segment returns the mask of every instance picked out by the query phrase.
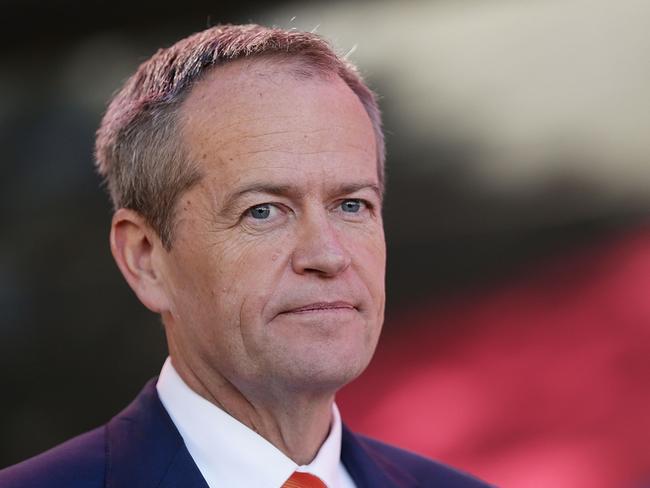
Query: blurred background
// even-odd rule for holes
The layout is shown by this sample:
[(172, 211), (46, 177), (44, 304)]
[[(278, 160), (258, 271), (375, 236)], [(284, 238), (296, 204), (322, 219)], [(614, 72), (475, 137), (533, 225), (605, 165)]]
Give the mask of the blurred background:
[(166, 354), (160, 321), (137, 302), (114, 265), (107, 245), (111, 208), (93, 168), (93, 137), (108, 99), (130, 73), (158, 48), (207, 26), (225, 22), (252, 22), (317, 31), (358, 64), (371, 86), (380, 93), (388, 144), (388, 191), (384, 216), (389, 250), (387, 322), (377, 356), (366, 373), (338, 396), (344, 417), (352, 428), (451, 464), (505, 487), (650, 487), (650, 193), (650, 3), (644, 0), (451, 0), (396, 2), (210, 2), (128, 1), (3, 0), (0, 24), (0, 137), (3, 172), (0, 189), (0, 467), (12, 464), (106, 421), (130, 401), (148, 378), (157, 374)]

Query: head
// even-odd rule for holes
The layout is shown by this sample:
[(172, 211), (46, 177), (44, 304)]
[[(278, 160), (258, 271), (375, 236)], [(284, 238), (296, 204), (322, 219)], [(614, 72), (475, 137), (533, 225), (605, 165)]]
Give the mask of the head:
[(162, 316), (173, 360), (200, 374), (222, 378), (249, 396), (285, 392), (289, 388), (331, 392), (360, 373), (371, 358), (383, 320), (385, 251), (381, 214), (384, 154), (380, 118), (375, 98), (351, 65), (337, 57), (316, 35), (251, 26), (218, 26), (181, 41), (144, 62), (111, 103), (98, 132), (96, 153), (99, 172), (105, 177), (116, 211), (112, 222), (111, 247), (121, 271), (144, 305)]
[(185, 146), (178, 136), (178, 117), (181, 106), (195, 84), (214, 68), (241, 59), (256, 59), (272, 56), (296, 61), (294, 74), (309, 77), (320, 74), (338, 75), (358, 97), (372, 123), (376, 141), (378, 178), (383, 191), (384, 184), (385, 146), (380, 113), (375, 94), (367, 87), (353, 65), (338, 56), (326, 42), (315, 34), (266, 28), (258, 25), (225, 25), (214, 27), (188, 37), (165, 49), (161, 49), (139, 67), (135, 74), (129, 78), (110, 103), (96, 135), (96, 166), (108, 189), (114, 209), (127, 208), (138, 211), (156, 231), (167, 248), (172, 246), (174, 226), (174, 212), (180, 194), (201, 179), (201, 169), (188, 157)]

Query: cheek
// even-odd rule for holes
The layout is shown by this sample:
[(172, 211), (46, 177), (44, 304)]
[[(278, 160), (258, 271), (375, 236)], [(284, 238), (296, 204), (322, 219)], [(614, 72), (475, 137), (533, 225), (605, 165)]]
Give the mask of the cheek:
[(288, 266), (290, 246), (287, 239), (277, 238), (246, 238), (225, 250), (220, 261), (219, 285), (218, 290), (219, 295), (230, 303), (229, 308), (239, 315), (239, 320), (244, 327), (251, 322), (257, 322)]
[(377, 229), (367, 229), (367, 231), (354, 236), (350, 241), (350, 245), (349, 249), (353, 250), (353, 258), (363, 276), (368, 284), (372, 284), (373, 288), (380, 287), (383, 291), (386, 259), (386, 248), (384, 239), (383, 228)]
[(371, 306), (370, 311), (374, 322), (375, 320), (380, 327), (383, 322), (385, 302), (385, 278), (386, 256), (386, 249), (383, 232), (377, 232), (366, 235), (366, 239), (361, 239), (356, 242), (355, 253), (352, 260), (356, 263), (357, 273), (369, 296)]

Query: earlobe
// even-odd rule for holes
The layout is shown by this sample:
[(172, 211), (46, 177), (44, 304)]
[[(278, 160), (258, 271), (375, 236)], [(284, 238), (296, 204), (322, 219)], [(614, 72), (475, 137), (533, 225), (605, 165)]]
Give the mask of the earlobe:
[(155, 255), (164, 251), (157, 235), (146, 222), (142, 216), (133, 210), (121, 208), (117, 210), (113, 216), (110, 235), (110, 245), (113, 256), (122, 274), (139, 299), (146, 307), (155, 312), (162, 313), (168, 309), (168, 302), (164, 284), (164, 276)]

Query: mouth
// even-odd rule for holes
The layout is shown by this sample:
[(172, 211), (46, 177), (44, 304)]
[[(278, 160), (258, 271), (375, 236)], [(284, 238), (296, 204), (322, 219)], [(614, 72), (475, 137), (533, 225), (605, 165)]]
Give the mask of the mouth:
[(334, 302), (317, 302), (284, 311), (280, 314), (302, 314), (320, 312), (353, 311), (358, 309), (355, 306), (347, 302), (341, 301), (336, 301)]

